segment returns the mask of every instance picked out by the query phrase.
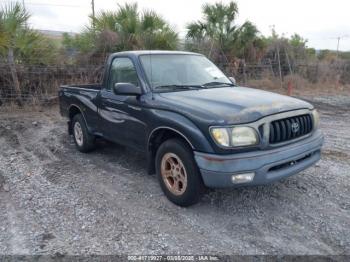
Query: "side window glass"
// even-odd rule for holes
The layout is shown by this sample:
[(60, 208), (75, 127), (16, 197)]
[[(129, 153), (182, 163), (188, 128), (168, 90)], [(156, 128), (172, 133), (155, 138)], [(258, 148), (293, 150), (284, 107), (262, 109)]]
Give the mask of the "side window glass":
[(117, 58), (112, 61), (109, 83), (109, 89), (112, 90), (113, 86), (117, 83), (131, 83), (139, 87), (139, 83), (137, 73), (132, 62), (129, 58)]

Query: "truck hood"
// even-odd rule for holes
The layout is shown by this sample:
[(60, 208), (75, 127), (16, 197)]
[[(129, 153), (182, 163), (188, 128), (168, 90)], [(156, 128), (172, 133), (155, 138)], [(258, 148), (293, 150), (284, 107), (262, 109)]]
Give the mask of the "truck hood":
[(165, 93), (159, 93), (158, 98), (163, 105), (167, 105), (172, 110), (182, 114), (193, 120), (197, 120), (206, 122), (210, 125), (219, 124), (239, 124), (252, 122), (269, 115), (299, 109), (312, 109), (313, 105), (298, 99), (274, 93), (251, 88), (241, 87), (228, 87), (226, 88), (215, 88)]

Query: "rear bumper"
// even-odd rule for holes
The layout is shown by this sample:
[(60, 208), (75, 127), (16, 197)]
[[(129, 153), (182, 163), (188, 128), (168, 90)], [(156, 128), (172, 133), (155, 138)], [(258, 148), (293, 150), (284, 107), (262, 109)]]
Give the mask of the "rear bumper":
[[(196, 162), (200, 170), (204, 183), (208, 187), (212, 187), (216, 188), (225, 187), (232, 187), (252, 185), (261, 185), (270, 183), (278, 180), (298, 173), (316, 163), (321, 158), (321, 149), (324, 139), (321, 132), (318, 129), (312, 136), (296, 143), (279, 148), (268, 150), (234, 154), (228, 155), (217, 155), (198, 152), (194, 152)], [(232, 175), (255, 172), (254, 178), (251, 182), (239, 184), (232, 183)]]

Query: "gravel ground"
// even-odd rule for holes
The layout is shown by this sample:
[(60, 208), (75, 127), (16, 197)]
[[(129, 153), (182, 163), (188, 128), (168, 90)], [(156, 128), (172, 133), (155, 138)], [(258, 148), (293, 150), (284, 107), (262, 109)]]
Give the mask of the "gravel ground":
[(210, 191), (199, 204), (189, 208), (181, 208), (172, 204), (163, 196), (155, 176), (147, 175), (144, 157), (123, 147), (100, 141), (97, 150), (89, 154), (84, 154), (77, 151), (71, 138), (67, 135), (65, 121), (57, 112), (56, 108), (42, 112), (0, 113), (0, 254), (187, 254), (325, 254), (330, 255), (350, 253), (350, 96), (303, 97), (313, 102), (321, 113), (321, 126), (326, 138), (322, 160), (315, 166), (295, 176), (268, 186)]

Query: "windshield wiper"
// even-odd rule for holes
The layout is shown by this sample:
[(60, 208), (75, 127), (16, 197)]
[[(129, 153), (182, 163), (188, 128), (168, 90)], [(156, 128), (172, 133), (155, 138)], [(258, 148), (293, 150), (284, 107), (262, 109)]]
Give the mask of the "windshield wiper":
[(235, 85), (231, 83), (219, 82), (211, 82), (201, 85), (181, 85), (177, 84), (169, 85), (162, 85), (154, 87), (154, 89), (172, 89), (189, 90), (203, 89), (205, 88), (221, 86), (225, 85), (228, 86), (235, 86)]
[(154, 89), (177, 89), (188, 90), (192, 90), (196, 89), (203, 88), (203, 86), (197, 85), (179, 85), (176, 84), (172, 85), (163, 85), (154, 87)]
[(232, 83), (222, 82), (214, 81), (212, 82), (210, 82), (203, 84), (203, 87), (219, 86), (225, 85), (228, 86), (236, 86)]

